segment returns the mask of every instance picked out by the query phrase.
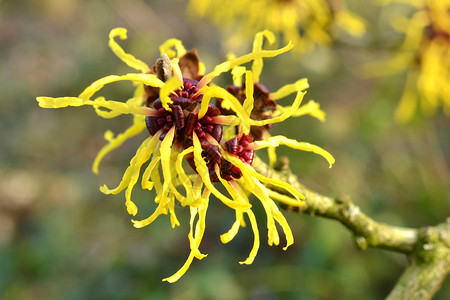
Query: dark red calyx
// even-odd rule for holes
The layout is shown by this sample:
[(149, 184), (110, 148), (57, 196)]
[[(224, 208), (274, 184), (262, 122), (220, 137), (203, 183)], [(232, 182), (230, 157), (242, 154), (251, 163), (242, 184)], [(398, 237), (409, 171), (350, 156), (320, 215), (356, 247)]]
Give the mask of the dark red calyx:
[(239, 141), (237, 146), (237, 150), (235, 155), (244, 162), (250, 165), (252, 164), (254, 156), (254, 150), (247, 149), (249, 145), (249, 144), (253, 142), (253, 137), (250, 135), (244, 135), (246, 134), (242, 135)]

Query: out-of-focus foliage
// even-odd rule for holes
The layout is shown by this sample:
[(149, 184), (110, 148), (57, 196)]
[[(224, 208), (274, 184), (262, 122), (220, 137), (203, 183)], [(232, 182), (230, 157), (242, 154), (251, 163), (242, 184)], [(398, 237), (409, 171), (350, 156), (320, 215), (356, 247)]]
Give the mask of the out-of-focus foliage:
[[(22, 0), (0, 2), (0, 190), (0, 299), (343, 299), (379, 299), (384, 297), (396, 282), (407, 262), (403, 255), (380, 250), (359, 251), (353, 246), (350, 234), (341, 226), (331, 221), (290, 213), (285, 214), (297, 242), (287, 251), (262, 244), (257, 259), (250, 267), (237, 264), (248, 255), (248, 242), (252, 237), (250, 229), (244, 229), (233, 243), (222, 245), (218, 238), (234, 219), (234, 215), (219, 205), (210, 207), (208, 226), (201, 248), (210, 256), (193, 264), (189, 273), (174, 285), (160, 282), (161, 274), (169, 275), (176, 271), (189, 248), (186, 226), (173, 231), (164, 218), (144, 229), (133, 229), (120, 196), (105, 196), (97, 189), (105, 181), (111, 185), (119, 180), (142, 137), (131, 140), (104, 160), (99, 176), (90, 172), (91, 161), (104, 143), (103, 132), (110, 128), (117, 132), (132, 122), (129, 118), (118, 119), (124, 123), (99, 121), (93, 112), (85, 108), (53, 111), (40, 109), (34, 100), (37, 95), (59, 96), (76, 94), (91, 82), (108, 74), (123, 74), (129, 70), (104, 46), (111, 28), (121, 26), (129, 28), (128, 49), (150, 65), (158, 56), (157, 46), (171, 36), (183, 40), (187, 49), (196, 47), (207, 65), (215, 65), (226, 57), (219, 30), (206, 21), (186, 17), (186, 1), (143, 1)], [(280, 151), (279, 155), (290, 155), (293, 169), (307, 185), (320, 192), (332, 195), (349, 194), (364, 211), (378, 220), (395, 225), (417, 227), (435, 224), (444, 220), (450, 210), (450, 121), (438, 112), (434, 118), (414, 119), (407, 127), (396, 124), (393, 114), (403, 89), (405, 74), (383, 79), (361, 79), (357, 72), (363, 63), (385, 58), (384, 46), (397, 47), (403, 39), (386, 21), (378, 6), (368, 1), (348, 1), (349, 8), (369, 21), (368, 33), (357, 43), (352, 39), (328, 49), (317, 49), (306, 56), (282, 56), (275, 61), (267, 60), (262, 80), (272, 89), (302, 77), (310, 78), (309, 98), (315, 99), (327, 113), (327, 122), (322, 124), (312, 119), (294, 119), (281, 127), (274, 126), (273, 134), (282, 134), (319, 144), (332, 153), (337, 161), (332, 169), (325, 168), (312, 154)], [(153, 193), (136, 191), (135, 198), (149, 212), (154, 210)], [(119, 84), (105, 91), (111, 98), (126, 99), (131, 86)], [(436, 299), (449, 299), (448, 278)], [(180, 222), (186, 225), (189, 213), (179, 206)], [(255, 205), (255, 215), (264, 216), (263, 208)]]

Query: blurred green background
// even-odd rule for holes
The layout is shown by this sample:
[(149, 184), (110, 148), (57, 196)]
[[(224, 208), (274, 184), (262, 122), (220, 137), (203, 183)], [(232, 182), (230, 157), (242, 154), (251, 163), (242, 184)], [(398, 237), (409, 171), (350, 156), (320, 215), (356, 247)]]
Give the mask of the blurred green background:
[[(171, 229), (169, 218), (161, 217), (152, 225), (139, 230), (133, 228), (124, 205), (124, 194), (104, 196), (97, 188), (105, 182), (108, 186), (116, 185), (144, 135), (138, 136), (108, 156), (100, 166), (100, 175), (92, 175), (90, 167), (97, 152), (104, 143), (103, 134), (107, 128), (119, 133), (130, 124), (131, 118), (99, 119), (89, 107), (54, 110), (40, 109), (35, 96), (76, 96), (94, 80), (110, 74), (122, 74), (132, 71), (114, 56), (107, 46), (108, 32), (119, 25), (128, 28), (129, 40), (121, 43), (127, 51), (151, 65), (158, 56), (158, 46), (168, 38), (175, 37), (182, 40), (187, 49), (196, 47), (208, 70), (225, 59), (226, 49), (222, 48), (220, 31), (208, 22), (185, 15), (186, 1), (54, 0), (2, 0), (0, 7), (0, 299), (380, 299), (386, 296), (408, 263), (404, 255), (373, 249), (362, 252), (354, 248), (351, 234), (336, 222), (289, 212), (285, 213), (295, 237), (295, 244), (285, 251), (280, 247), (269, 247), (266, 241), (265, 212), (255, 203), (261, 234), (261, 247), (254, 263), (247, 267), (237, 263), (246, 258), (252, 244), (252, 232), (245, 227), (230, 244), (222, 245), (218, 237), (232, 225), (234, 213), (222, 205), (211, 205), (207, 218), (207, 230), (200, 249), (209, 257), (193, 263), (187, 274), (174, 284), (162, 283), (161, 279), (171, 275), (183, 264), (188, 254), (188, 210), (178, 207), (182, 227)], [(370, 25), (367, 35), (359, 40), (345, 39), (329, 49), (320, 48), (308, 55), (288, 54), (266, 62), (261, 81), (272, 90), (303, 77), (309, 77), (311, 86), (306, 97), (318, 101), (327, 113), (327, 122), (323, 124), (310, 117), (293, 119), (274, 127), (273, 132), (322, 146), (333, 154), (337, 162), (331, 170), (320, 156), (281, 149), (278, 154), (290, 156), (292, 168), (307, 186), (330, 196), (349, 195), (365, 212), (376, 220), (400, 226), (417, 227), (436, 224), (445, 220), (450, 210), (450, 122), (440, 114), (430, 119), (416, 119), (408, 125), (397, 125), (393, 120), (393, 113), (404, 85), (404, 75), (381, 79), (365, 79), (357, 74), (362, 63), (386, 57), (381, 50), (388, 27), (380, 23), (380, 10), (374, 4), (350, 1), (349, 7), (367, 19)], [(140, 216), (144, 217), (154, 209), (153, 193), (134, 190), (135, 201), (144, 208)], [(131, 84), (115, 84), (103, 93), (118, 99), (126, 99), (132, 91)], [(435, 299), (450, 299), (448, 279)], [(387, 33), (389, 46), (401, 43), (401, 36)]]

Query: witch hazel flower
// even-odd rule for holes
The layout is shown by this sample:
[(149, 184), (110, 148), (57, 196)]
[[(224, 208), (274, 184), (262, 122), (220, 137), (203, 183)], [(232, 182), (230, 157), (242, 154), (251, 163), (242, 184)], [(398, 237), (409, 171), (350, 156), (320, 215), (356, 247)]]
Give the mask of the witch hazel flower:
[[(241, 264), (251, 264), (255, 258), (260, 244), (260, 238), (256, 217), (252, 210), (252, 194), (260, 201), (267, 215), (268, 244), (279, 245), (280, 239), (276, 223), (280, 225), (286, 237), (287, 243), (284, 249), (293, 243), (293, 236), (287, 221), (279, 210), (275, 201), (294, 206), (304, 206), (302, 194), (287, 183), (260, 175), (252, 166), (256, 151), (265, 148), (273, 149), (281, 145), (301, 150), (314, 152), (324, 157), (331, 166), (335, 160), (328, 152), (317, 146), (279, 136), (262, 135), (255, 139), (251, 128), (266, 127), (302, 113), (301, 103), (307, 86), (303, 84), (288, 85), (273, 94), (268, 94), (272, 102), (285, 95), (296, 93), (295, 101), (289, 107), (268, 107), (272, 114), (266, 118), (260, 116), (265, 110), (262, 106), (266, 105), (254, 92), (260, 87), (257, 79), (262, 69), (262, 59), (279, 55), (291, 49), (291, 44), (276, 50), (262, 50), (262, 36), (272, 33), (259, 33), (255, 39), (256, 45), (251, 53), (238, 57), (234, 57), (218, 65), (209, 73), (205, 74), (205, 67), (199, 59), (195, 50), (187, 52), (179, 40), (171, 39), (160, 46), (161, 56), (151, 68), (122, 49), (114, 39), (126, 39), (126, 28), (115, 28), (109, 34), (109, 46), (118, 57), (138, 72), (121, 75), (110, 75), (95, 81), (77, 97), (38, 97), (39, 106), (46, 108), (90, 105), (101, 118), (112, 118), (125, 114), (132, 114), (133, 124), (123, 132), (115, 135), (110, 130), (105, 133), (106, 144), (99, 152), (93, 163), (93, 172), (98, 173), (99, 164), (106, 155), (137, 134), (147, 131), (148, 135), (137, 150), (117, 187), (111, 188), (104, 185), (99, 189), (106, 194), (116, 194), (125, 190), (125, 206), (131, 215), (136, 216), (138, 209), (131, 197), (133, 189), (140, 179), (142, 189), (156, 190), (155, 211), (145, 219), (132, 219), (134, 227), (139, 228), (149, 225), (160, 215), (169, 215), (172, 227), (181, 225), (176, 216), (175, 208), (182, 210), (188, 207), (190, 212), (190, 230), (188, 236), (190, 252), (185, 264), (173, 275), (162, 280), (176, 282), (187, 270), (195, 258), (202, 259), (206, 256), (199, 249), (206, 227), (206, 215), (211, 199), (216, 206), (217, 200), (235, 211), (236, 220), (220, 238), (223, 243), (229, 243), (244, 225), (247, 217), (254, 235), (253, 245), (248, 256)], [(136, 86), (133, 96), (124, 102), (106, 99), (100, 96), (93, 98), (104, 86), (119, 81), (130, 81)], [(214, 78), (224, 73), (240, 71), (246, 86), (237, 94), (212, 83)], [(271, 190), (266, 185), (278, 186), (293, 197), (288, 197)], [(253, 61), (252, 70), (246, 70), (242, 65)], [(220, 191), (216, 185), (222, 185), (226, 193)]]

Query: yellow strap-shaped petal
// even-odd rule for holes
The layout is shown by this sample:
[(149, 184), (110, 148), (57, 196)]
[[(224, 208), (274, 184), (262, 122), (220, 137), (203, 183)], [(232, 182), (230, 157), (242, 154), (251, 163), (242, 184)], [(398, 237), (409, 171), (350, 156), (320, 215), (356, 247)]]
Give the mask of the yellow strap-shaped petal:
[[(291, 116), (293, 117), (297, 117), (305, 115), (310, 115), (314, 117), (322, 122), (325, 122), (325, 119), (326, 115), (324, 111), (320, 109), (320, 104), (312, 100), (310, 100), (307, 104), (300, 106), (298, 110)], [(277, 105), (277, 110), (280, 106)]]
[(206, 215), (209, 203), (209, 199), (211, 192), (207, 189), (206, 188), (203, 192), (201, 199), (202, 205), (200, 205), (198, 210), (199, 218), (199, 219), (196, 225), (195, 232), (195, 238), (194, 236), (195, 244), (195, 248), (196, 248), (198, 252), (195, 256), (197, 259), (201, 259), (207, 256), (208, 255), (203, 254), (202, 255), (198, 249), (204, 234), (206, 226)]
[(107, 84), (120, 81), (126, 81), (139, 82), (149, 86), (158, 87), (162, 87), (165, 83), (156, 77), (158, 76), (152, 74), (127, 73), (129, 74), (118, 76), (120, 75), (110, 75), (97, 80), (85, 89), (78, 97), (86, 100), (90, 99), (95, 93), (101, 89)]
[(157, 143), (160, 142), (156, 139), (152, 138), (149, 142), (136, 157), (136, 161), (134, 166), (133, 171), (129, 179), (128, 186), (125, 192), (126, 204), (128, 213), (134, 216), (137, 212), (137, 208), (131, 199), (131, 194), (134, 187), (139, 178), (141, 168), (143, 164), (149, 160)]
[(175, 202), (174, 200), (170, 202), (169, 211), (170, 215), (170, 219), (172, 227), (173, 228), (177, 227), (175, 226), (180, 226), (180, 223), (177, 218), (175, 212)]
[(253, 246), (250, 253), (248, 257), (245, 261), (239, 262), (241, 264), (252, 264), (257, 254), (260, 244), (259, 230), (257, 224), (256, 219), (254, 213), (250, 210), (246, 211), (246, 212), (249, 218), (252, 230), (254, 234), (254, 241)]
[(169, 106), (169, 104), (173, 103), (169, 96), (172, 92), (182, 87), (183, 83), (177, 76), (173, 76), (167, 81), (161, 89), (160, 92), (160, 97), (163, 108), (167, 110), (171, 110)]
[(298, 109), (300, 106), (304, 96), (307, 93), (305, 92), (298, 91), (297, 94), (293, 104), (292, 104), (290, 108), (289, 108), (280, 115), (269, 119), (263, 120), (256, 120), (250, 119), (250, 124), (256, 126), (264, 126), (268, 124), (272, 124), (281, 122), (292, 116)]
[(130, 165), (125, 172), (123, 176), (122, 180), (117, 188), (113, 189), (109, 189), (106, 185), (101, 186), (100, 189), (103, 193), (108, 194), (116, 194), (123, 190), (126, 186), (127, 188), (125, 194), (126, 202), (125, 202), (127, 209), (128, 213), (132, 215), (136, 215), (137, 209), (136, 205), (131, 201), (131, 194), (132, 190), (138, 179), (140, 172), (141, 166), (147, 161), (148, 161), (154, 150), (159, 141), (159, 135), (158, 132), (155, 136), (147, 138), (141, 145), (138, 149), (135, 155), (130, 162)]
[(304, 142), (299, 142), (295, 140), (286, 138), (285, 136), (274, 136), (264, 140), (256, 141), (252, 144), (255, 145), (257, 149), (268, 147), (277, 147), (280, 145), (284, 145), (289, 147), (295, 149), (311, 152), (318, 154), (324, 157), (328, 162), (331, 168), (335, 161), (334, 157), (327, 151), (323, 149), (318, 146), (308, 143)]
[(166, 281), (170, 283), (173, 283), (179, 280), (186, 272), (192, 263), (193, 260), (195, 256), (195, 254), (191, 251), (185, 263), (184, 264), (176, 273), (169, 277), (163, 279), (162, 281)]
[(269, 203), (271, 207), (272, 211), (272, 214), (274, 218), (277, 222), (281, 226), (286, 237), (287, 244), (284, 248), (283, 246), (283, 250), (287, 250), (288, 247), (294, 243), (294, 240), (292, 232), (290, 227), (282, 213), (281, 213), (276, 205), (273, 201), (270, 201)]
[(172, 66), (172, 68), (174, 75), (178, 78), (180, 82), (183, 82), (183, 79), (182, 72), (179, 65), (179, 58), (173, 58), (171, 62)]
[(125, 132), (121, 133), (114, 137), (113, 132), (109, 130), (105, 132), (105, 138), (109, 143), (102, 147), (95, 158), (93, 163), (92, 168), (93, 173), (98, 174), (99, 170), (98, 169), (100, 163), (105, 156), (112, 151), (117, 148), (121, 146), (125, 141), (141, 132), (145, 129), (145, 125), (144, 116), (135, 115), (133, 121), (133, 125), (126, 130)]
[[(275, 42), (275, 37), (274, 33), (268, 30), (265, 30), (261, 32), (258, 32), (255, 36), (253, 44), (253, 53), (256, 53), (262, 50), (263, 42), (264, 37), (266, 37), (269, 43), (272, 44)], [(252, 65), (253, 79), (254, 82), (259, 82), (259, 78), (263, 68), (263, 61), (262, 57), (259, 57), (255, 58)]]
[(275, 164), (277, 160), (276, 148), (274, 147), (268, 147), (267, 150), (269, 161), (269, 165), (272, 169)]
[(195, 201), (194, 198), (193, 186), (191, 181), (186, 174), (184, 170), (182, 165), (184, 157), (188, 154), (192, 153), (195, 147), (191, 146), (180, 153), (177, 158), (175, 167), (180, 181), (186, 191), (186, 196), (187, 202), (185, 203), (181, 203), (183, 206), (192, 204)]
[(88, 99), (96, 92), (102, 88), (105, 84), (113, 82), (125, 80), (132, 81), (146, 82), (151, 85), (162, 86), (164, 83), (152, 75), (146, 74), (129, 74), (122, 76), (110, 75), (95, 82), (90, 86), (78, 97), (60, 97), (56, 98), (48, 97), (37, 97), (37, 101), (39, 102), (39, 106), (45, 108), (61, 108), (71, 106), (76, 107), (86, 105), (90, 105), (95, 107), (98, 112), (98, 107), (102, 107), (111, 110), (115, 115), (126, 114), (155, 115), (155, 110), (141, 105), (134, 101), (130, 101), (126, 103), (111, 100), (107, 100), (103, 97), (99, 97), (94, 100)]
[(147, 64), (140, 60), (135, 58), (134, 56), (125, 52), (117, 43), (113, 38), (118, 37), (124, 41), (127, 37), (127, 30), (124, 28), (116, 28), (110, 31), (109, 38), (109, 46), (115, 55), (119, 58), (129, 66), (144, 73), (151, 71)]
[(272, 244), (279, 245), (279, 236), (272, 213), (272, 210), (270, 204), (271, 200), (268, 195), (267, 190), (261, 183), (260, 181), (250, 174), (247, 169), (241, 169), (243, 176), (239, 181), (240, 181), (242, 185), (246, 186), (246, 188), (251, 187), (250, 191), (259, 199), (266, 213), (267, 218), (268, 240), (268, 245), (274, 245)]
[(162, 142), (161, 143), (160, 149), (161, 157), (161, 162), (164, 180), (164, 182), (170, 182), (172, 178), (171, 169), (171, 155), (174, 136), (175, 134), (175, 130), (174, 125), (167, 133)]
[[(251, 264), (256, 256), (259, 248), (260, 242), (259, 232), (257, 224), (256, 219), (252, 211), (250, 209), (245, 212), (248, 214), (250, 221), (252, 230), (254, 234), (254, 241), (253, 246), (248, 257), (245, 261), (240, 262), (240, 264)], [(227, 243), (233, 239), (236, 235), (240, 227), (245, 225), (243, 218), (243, 213), (240, 211), (236, 211), (236, 220), (228, 232), (221, 235), (220, 238), (223, 243)], [(226, 188), (233, 196), (233, 198), (238, 199), (245, 202), (249, 202), (248, 198), (245, 194), (243, 190), (239, 187), (235, 181), (230, 181), (229, 183), (221, 178), (219, 173), (217, 172), (219, 179)]]
[[(114, 118), (121, 115), (123, 114), (117, 111), (111, 111), (103, 110), (102, 111), (101, 106), (93, 105), (94, 108), (97, 115), (103, 118), (108, 119)], [(103, 97), (98, 97), (97, 99), (100, 100), (105, 101), (107, 100)], [(128, 106), (128, 101), (127, 104)]]
[(208, 107), (210, 101), (213, 96), (213, 93), (211, 92), (205, 92), (207, 93), (203, 94), (203, 97), (201, 101), (200, 109), (198, 113), (198, 119), (199, 119), (203, 118), (206, 113), (207, 113)]
[[(260, 181), (280, 187), (291, 193), (295, 197), (299, 199), (304, 199), (304, 196), (298, 191), (289, 184), (285, 182), (278, 180), (266, 177), (262, 175), (257, 172), (249, 165), (243, 162), (239, 159), (226, 152), (222, 152), (223, 157), (243, 171), (246, 171), (252, 176)], [(245, 184), (251, 185), (253, 183), (249, 181)]]
[(252, 78), (252, 72), (250, 71), (246, 71), (245, 74), (246, 75), (245, 80), (245, 92), (246, 98), (243, 103), (243, 109), (246, 113), (249, 117), (253, 109), (254, 103), (254, 96), (253, 98), (254, 90), (254, 86)]
[[(190, 231), (188, 236), (190, 241), (191, 250), (189, 255), (186, 261), (182, 267), (173, 275), (167, 278), (162, 280), (171, 283), (173, 283), (180, 279), (185, 273), (188, 269), (192, 262), (194, 258), (201, 259), (207, 256), (199, 252), (198, 248), (203, 237), (205, 229), (206, 213), (208, 205), (209, 197), (209, 193), (207, 192), (201, 197), (205, 199), (203, 207), (198, 209), (196, 208), (191, 208)], [(195, 235), (194, 233), (193, 222), (198, 211), (199, 219), (197, 222), (195, 230)]]
[(303, 78), (295, 82), (296, 83), (286, 85), (282, 87), (275, 92), (274, 93), (270, 93), (270, 99), (273, 100), (278, 100), (283, 98), (295, 92), (302, 91), (306, 90), (309, 86), (307, 78)]
[[(246, 69), (244, 66), (234, 66), (231, 72), (233, 80), (233, 84), (236, 86), (241, 86), (242, 84), (242, 77), (245, 73)], [(232, 60), (236, 58), (236, 57), (234, 54), (230, 53), (227, 56), (227, 60)]]
[[(172, 171), (173, 165), (171, 157), (172, 157), (172, 149), (171, 149), (174, 136), (174, 127), (172, 127), (167, 134), (163, 140), (160, 144), (159, 150), (159, 154), (161, 157), (161, 162), (164, 180), (161, 187), (159, 174), (154, 174), (158, 172), (156, 168), (152, 173), (151, 171), (151, 176), (154, 183), (158, 183), (157, 190), (156, 188), (157, 196), (154, 202), (158, 202), (165, 210), (166, 213), (168, 209), (171, 214), (171, 221), (173, 226), (179, 224), (174, 213), (174, 206), (175, 196), (180, 196), (170, 192), (176, 189), (173, 185), (174, 185), (172, 179)], [(134, 225), (138, 227), (141, 226), (145, 226), (153, 222), (157, 215), (153, 214), (153, 215), (144, 220), (138, 221), (133, 221)]]
[(154, 170), (157, 170), (159, 162), (160, 162), (161, 158), (161, 156), (155, 156), (149, 164), (144, 172), (142, 177), (141, 184), (142, 188), (145, 189), (152, 190), (155, 183), (149, 180)]
[(139, 148), (137, 150), (135, 156), (131, 159), (129, 167), (126, 170), (123, 176), (121, 181), (117, 187), (113, 189), (109, 189), (106, 185), (101, 186), (100, 189), (101, 192), (107, 194), (116, 194), (120, 192), (127, 187), (130, 181), (135, 167), (138, 160), (138, 156), (142, 155), (143, 149), (151, 142), (152, 138), (153, 137), (148, 137), (147, 139), (143, 141)]
[[(180, 193), (177, 189), (177, 187), (179, 184), (178, 180), (177, 180), (174, 178), (172, 178), (172, 180), (169, 185), (170, 190), (172, 194), (176, 199), (178, 201), (181, 203), (185, 203), (187, 202), (187, 198)], [(172, 172), (174, 168), (174, 167), (172, 164)], [(174, 172), (171, 173), (174, 174)]]
[(229, 230), (225, 233), (221, 235), (220, 234), (220, 239), (223, 244), (225, 244), (229, 242), (234, 239), (234, 238), (237, 234), (241, 225), (243, 217), (243, 212), (241, 211), (235, 211), (236, 218), (235, 221)]
[[(155, 189), (156, 194), (158, 195), (162, 193), (162, 190), (163, 184), (161, 181), (160, 173), (159, 168), (155, 168), (150, 174), (150, 176), (151, 182), (152, 182)], [(158, 153), (156, 155), (161, 158), (159, 150), (160, 144), (159, 144), (155, 150), (154, 153)], [(155, 202), (160, 199), (156, 197), (155, 200)]]
[(159, 215), (163, 214), (167, 214), (167, 209), (163, 203), (162, 205), (161, 201), (158, 205), (158, 206), (151, 216), (143, 220), (132, 220), (133, 226), (136, 228), (141, 228), (151, 224)]
[(232, 200), (227, 197), (217, 190), (213, 185), (210, 179), (209, 170), (207, 166), (205, 161), (202, 156), (203, 149), (202, 148), (199, 140), (197, 136), (194, 131), (193, 137), (194, 155), (194, 160), (196, 169), (202, 180), (204, 184), (214, 195), (226, 205), (234, 209), (247, 209), (252, 206), (248, 203), (240, 203)]
[[(126, 101), (126, 105), (133, 107), (139, 107), (143, 105), (146, 99), (145, 94), (144, 85), (141, 83), (133, 82), (136, 86), (135, 93), (134, 91), (134, 96)], [(101, 111), (100, 106), (93, 105), (95, 106), (93, 106), (98, 116), (108, 119), (110, 118), (114, 118), (120, 115), (121, 115), (121, 113), (116, 111), (108, 111), (102, 110)], [(103, 97), (98, 97), (101, 98)]]
[(298, 200), (294, 198), (288, 196), (274, 191), (269, 188), (267, 189), (269, 197), (273, 199), (283, 203), (290, 206), (295, 207), (304, 207), (306, 206), (306, 202), (304, 201)]
[(160, 150), (161, 160), (161, 164), (164, 182), (163, 180), (163, 187), (161, 195), (161, 203), (168, 203), (169, 200), (168, 195), (169, 191), (173, 188), (172, 175), (172, 169), (173, 163), (171, 157), (174, 137), (175, 135), (175, 126), (171, 126), (173, 127), (169, 130), (161, 143)]
[(224, 89), (220, 87), (216, 86), (206, 87), (203, 89), (206, 91), (204, 95), (209, 99), (213, 97), (221, 98), (222, 100), (221, 106), (225, 109), (232, 110), (235, 112), (239, 122), (243, 125), (244, 133), (247, 134), (250, 132), (250, 125), (251, 121), (249, 113), (247, 114), (239, 100)]
[[(231, 241), (236, 235), (242, 223), (243, 219), (243, 212), (239, 210), (236, 210), (236, 219), (229, 231), (225, 233), (220, 236), (221, 242), (225, 244)], [(225, 188), (235, 201), (241, 201), (245, 203), (250, 203), (245, 195), (242, 196), (238, 191), (238, 188), (236, 184), (233, 186), (227, 181), (223, 179), (220, 175), (220, 171), (218, 166), (216, 166), (216, 173), (220, 181)]]
[(194, 257), (201, 259), (207, 255), (202, 255), (198, 248), (196, 244), (196, 241), (194, 235), (195, 235), (194, 224), (196, 217), (198, 213), (199, 209), (194, 207), (190, 207), (190, 230), (188, 234), (188, 237), (190, 245), (190, 249), (191, 251), (194, 255)]
[(269, 57), (273, 57), (281, 54), (288, 51), (293, 48), (293, 44), (291, 42), (284, 47), (277, 50), (262, 50), (250, 53), (239, 57), (229, 61), (227, 61), (216, 66), (213, 71), (203, 77), (199, 82), (198, 87), (201, 88), (206, 85), (219, 75), (230, 70), (235, 66), (241, 65), (251, 61), (258, 58)]
[[(180, 40), (173, 38), (166, 41), (159, 47), (161, 55), (166, 54), (171, 58), (171, 59), (176, 57), (179, 58), (185, 54), (186, 50)], [(174, 47), (176, 51), (175, 51), (170, 48)]]

